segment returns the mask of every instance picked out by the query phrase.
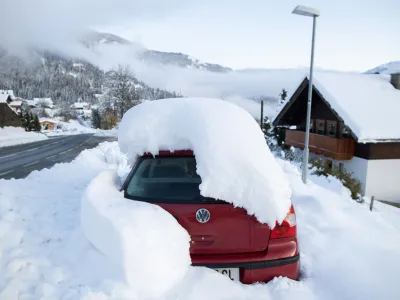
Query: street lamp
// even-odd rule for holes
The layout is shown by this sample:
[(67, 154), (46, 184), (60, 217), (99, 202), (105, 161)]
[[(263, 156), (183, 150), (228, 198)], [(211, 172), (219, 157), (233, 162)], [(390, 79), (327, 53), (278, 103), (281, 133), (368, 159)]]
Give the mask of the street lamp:
[(320, 15), (318, 10), (312, 8), (298, 5), (292, 12), (294, 14), (310, 17), (314, 18), (313, 19), (312, 44), (311, 51), (311, 60), (310, 65), (309, 84), (308, 94), (307, 111), (306, 124), (305, 143), (303, 161), (302, 173), (302, 177), (303, 183), (307, 183), (308, 170), (309, 152), (309, 139), (311, 116), (312, 89), (313, 72), (314, 58), (315, 32), (316, 26), (316, 18)]

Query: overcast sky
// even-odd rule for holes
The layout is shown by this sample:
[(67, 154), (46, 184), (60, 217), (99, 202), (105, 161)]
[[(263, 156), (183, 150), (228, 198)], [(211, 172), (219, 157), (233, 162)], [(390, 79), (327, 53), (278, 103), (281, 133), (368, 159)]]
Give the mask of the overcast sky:
[(305, 0), (301, 2), (297, 0), (107, 0), (0, 0), (3, 11), (0, 29), (0, 43), (20, 49), (24, 44), (34, 43), (57, 47), (69, 47), (73, 35), (87, 27), (109, 31), (133, 41), (138, 41), (148, 48), (166, 51), (173, 51), (187, 53), (202, 60), (220, 64), (235, 68), (289, 68), (309, 65), (312, 22), (311, 18), (292, 15), (291, 12), (297, 4), (309, 5), (321, 11), (317, 26), (316, 51), (315, 64), (321, 68), (350, 71), (362, 71), (392, 60), (400, 60), (400, 0)]
[(172, 11), (164, 18), (148, 20), (144, 19), (112, 30), (130, 39), (140, 40), (146, 47), (167, 51), (178, 51), (188, 53), (200, 59), (236, 68), (288, 68), (308, 65), (311, 41), (312, 19), (290, 14), (297, 4), (309, 5), (320, 10), (321, 14), (317, 24), (316, 52), (315, 63), (322, 68), (351, 71), (362, 71), (392, 60), (400, 60), (400, 0), (306, 0), (302, 1), (296, 0), (205, 0), (197, 1), (187, 0), (191, 4), (178, 10)]

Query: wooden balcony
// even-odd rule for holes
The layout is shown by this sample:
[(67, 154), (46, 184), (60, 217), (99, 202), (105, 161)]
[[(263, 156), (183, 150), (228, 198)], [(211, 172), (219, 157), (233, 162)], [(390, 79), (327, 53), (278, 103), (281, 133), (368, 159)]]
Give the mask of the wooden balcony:
[[(310, 133), (309, 148), (310, 152), (337, 160), (349, 160), (354, 157), (355, 149), (355, 141), (350, 138), (337, 138), (321, 135)], [(286, 130), (286, 136), (285, 140), (286, 144), (294, 147), (304, 149), (305, 136), (305, 132), (293, 130)]]

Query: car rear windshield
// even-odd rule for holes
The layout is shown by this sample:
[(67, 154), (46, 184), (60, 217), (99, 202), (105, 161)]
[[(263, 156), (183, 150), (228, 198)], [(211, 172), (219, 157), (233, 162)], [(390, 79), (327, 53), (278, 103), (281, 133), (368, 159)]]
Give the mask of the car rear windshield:
[(199, 185), (201, 184), (201, 178), (196, 172), (196, 162), (194, 156), (185, 156), (183, 157), (144, 157), (140, 158), (132, 172), (125, 190), (125, 194), (128, 198), (150, 202), (167, 203), (226, 203), (210, 198), (205, 198), (200, 195)]

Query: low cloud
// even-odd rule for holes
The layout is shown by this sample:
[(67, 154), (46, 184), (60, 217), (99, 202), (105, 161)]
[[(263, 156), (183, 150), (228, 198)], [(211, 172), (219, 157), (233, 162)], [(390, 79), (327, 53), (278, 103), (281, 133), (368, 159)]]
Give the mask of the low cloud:
[[(33, 47), (48, 50), (73, 58), (82, 58), (106, 70), (111, 68), (118, 64), (128, 64), (134, 72), (137, 78), (151, 86), (178, 92), (186, 96), (216, 97), (226, 99), (244, 107), (254, 115), (258, 115), (259, 105), (244, 99), (262, 96), (269, 96), (272, 103), (276, 99), (283, 88), (289, 91), (296, 85), (305, 70), (282, 70), (217, 73), (194, 69), (186, 69), (167, 65), (142, 63), (137, 57), (138, 47), (133, 45), (99, 45), (94, 49), (89, 49), (85, 47), (77, 40), (90, 29), (111, 27), (117, 25), (139, 21), (170, 16), (178, 10), (186, 8), (191, 5), (195, 5), (196, 1), (192, 0), (76, 0), (2, 0), (2, 26), (0, 26), (0, 46), (7, 49), (13, 54), (20, 55), (26, 53), (26, 48)], [(274, 111), (268, 110), (265, 115), (272, 115)]]
[(0, 45), (10, 50), (17, 50), (22, 47), (31, 46), (56, 49), (61, 49), (65, 46), (71, 47), (72, 43), (76, 42), (76, 38), (90, 28), (104, 27), (122, 24), (138, 20), (164, 17), (170, 15), (175, 11), (193, 3), (191, 0), (110, 0), (2, 0), (2, 26), (0, 26)]

